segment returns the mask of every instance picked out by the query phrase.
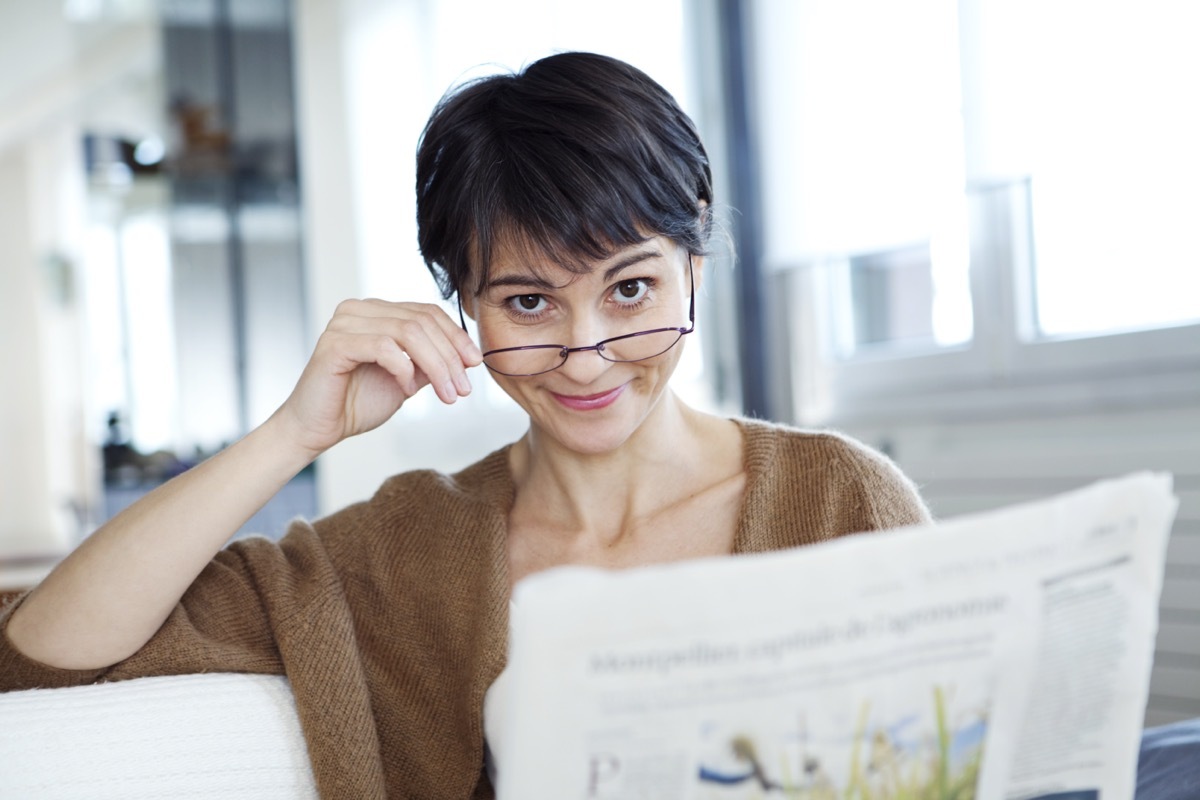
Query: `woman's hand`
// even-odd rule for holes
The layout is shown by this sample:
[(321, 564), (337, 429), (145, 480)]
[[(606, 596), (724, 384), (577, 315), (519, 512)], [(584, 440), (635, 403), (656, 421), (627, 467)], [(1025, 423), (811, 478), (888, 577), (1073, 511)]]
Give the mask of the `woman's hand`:
[(371, 299), (342, 301), (316, 346), (315, 350), (290, 397), (277, 413), (293, 432), (295, 442), (317, 455), (348, 437), (374, 429), (395, 414), (403, 402), (429, 384), (441, 400), (449, 404), (472, 391), (466, 369), (481, 364), (481, 353), (462, 328), (435, 304), (397, 303)]

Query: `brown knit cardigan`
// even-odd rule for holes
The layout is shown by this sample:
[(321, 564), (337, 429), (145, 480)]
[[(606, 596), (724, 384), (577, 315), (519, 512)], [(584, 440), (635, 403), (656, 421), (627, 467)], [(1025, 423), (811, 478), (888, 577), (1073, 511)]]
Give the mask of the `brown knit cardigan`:
[[(27, 659), (0, 635), (0, 690), (65, 686), (146, 676), (215, 671), (286, 674), (294, 692), (318, 788), (323, 798), (465, 798), (493, 796), (483, 766), (482, 698), (505, 664), (509, 591), (505, 525), (514, 494), (505, 447), (453, 476), (420, 470), (388, 479), (373, 498), (310, 524), (297, 521), (278, 544), (259, 537), (237, 541), (215, 556), (156, 635), (134, 656), (105, 670), (64, 671)], [(739, 419), (744, 433), (746, 482), (735, 542), (736, 554), (806, 545), (850, 533), (927, 521), (929, 515), (912, 484), (884, 457), (845, 437)], [(16, 603), (0, 614), (2, 628)]]

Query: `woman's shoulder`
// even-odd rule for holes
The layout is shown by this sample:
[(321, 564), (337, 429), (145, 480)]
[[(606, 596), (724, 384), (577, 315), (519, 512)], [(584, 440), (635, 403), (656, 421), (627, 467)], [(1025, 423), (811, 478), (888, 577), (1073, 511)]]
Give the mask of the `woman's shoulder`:
[(497, 520), (503, 520), (513, 492), (507, 457), (507, 446), (456, 472), (448, 473), (432, 469), (418, 469), (396, 474), (386, 479), (370, 498), (347, 506), (315, 521), (312, 526), (326, 545), (338, 548), (348, 545), (358, 549), (374, 547), (382, 541), (400, 541), (413, 538), (431, 543), (454, 539)]
[(415, 503), (422, 506), (441, 504), (478, 504), (501, 507), (510, 501), (514, 490), (509, 467), (508, 456), (511, 445), (506, 445), (475, 462), (452, 473), (431, 469), (418, 469), (393, 475), (383, 482), (369, 503), (381, 507), (389, 507), (401, 502), (407, 506)]
[(916, 485), (887, 455), (851, 436), (835, 430), (800, 428), (784, 424), (750, 419), (737, 419), (744, 433), (746, 449), (747, 493), (764, 501), (785, 506), (795, 503), (810, 509), (823, 508), (822, 517), (845, 519), (846, 531), (886, 528), (929, 521), (930, 516)]
[(802, 428), (782, 423), (749, 418), (735, 418), (735, 422), (742, 428), (745, 439), (748, 466), (767, 464), (776, 468), (791, 466), (801, 469), (822, 469), (827, 467), (832, 459), (846, 462), (870, 471), (899, 472), (894, 463), (886, 455), (849, 435), (835, 430)]

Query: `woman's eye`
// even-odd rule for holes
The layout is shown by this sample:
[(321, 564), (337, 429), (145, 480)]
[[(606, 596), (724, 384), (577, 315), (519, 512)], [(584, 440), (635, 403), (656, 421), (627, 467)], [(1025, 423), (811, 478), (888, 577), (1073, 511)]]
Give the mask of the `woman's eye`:
[(615, 294), (619, 302), (625, 303), (634, 302), (642, 299), (649, 289), (648, 281), (641, 279), (632, 279), (619, 282), (615, 287)]
[(514, 310), (524, 313), (536, 313), (544, 309), (545, 305), (545, 298), (539, 294), (528, 294), (526, 295), (520, 295), (510, 298), (509, 303)]

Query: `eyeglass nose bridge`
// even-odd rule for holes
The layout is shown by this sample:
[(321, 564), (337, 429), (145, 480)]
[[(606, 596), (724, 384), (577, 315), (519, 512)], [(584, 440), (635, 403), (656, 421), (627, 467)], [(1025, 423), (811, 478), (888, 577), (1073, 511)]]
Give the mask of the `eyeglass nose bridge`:
[(593, 345), (576, 347), (571, 347), (563, 346), (560, 352), (560, 358), (565, 362), (570, 354), (579, 352), (594, 351), (603, 358), (606, 345), (609, 340), (603, 340)]

